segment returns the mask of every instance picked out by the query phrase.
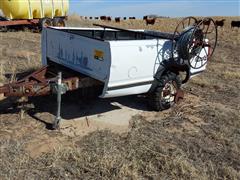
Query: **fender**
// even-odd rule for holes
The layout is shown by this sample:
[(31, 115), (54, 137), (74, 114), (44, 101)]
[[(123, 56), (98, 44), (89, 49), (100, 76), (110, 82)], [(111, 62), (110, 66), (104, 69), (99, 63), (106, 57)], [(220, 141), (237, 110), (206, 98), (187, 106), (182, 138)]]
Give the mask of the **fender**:
[(154, 76), (154, 80), (150, 89), (149, 92), (153, 92), (154, 90), (158, 85), (158, 81), (160, 80), (161, 76), (167, 73), (168, 72), (172, 72), (178, 75), (180, 71), (181, 72), (186, 72), (186, 76), (184, 80), (183, 79), (182, 84), (185, 84), (190, 78), (190, 69), (188, 65), (184, 64), (185, 65), (178, 64), (175, 60), (171, 59), (170, 60), (166, 60), (162, 62), (162, 63), (159, 67), (155, 75)]

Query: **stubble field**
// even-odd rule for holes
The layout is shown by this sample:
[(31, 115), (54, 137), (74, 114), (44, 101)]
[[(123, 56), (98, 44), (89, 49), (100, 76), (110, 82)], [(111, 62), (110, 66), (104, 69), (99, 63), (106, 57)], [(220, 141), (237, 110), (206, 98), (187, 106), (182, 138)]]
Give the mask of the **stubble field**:
[[(7, 179), (131, 179), (240, 179), (240, 53), (240, 40), (239, 29), (231, 29), (230, 24), (231, 20), (239, 19), (239, 17), (217, 17), (213, 19), (226, 19), (225, 26), (219, 30), (219, 40), (215, 54), (208, 66), (207, 71), (191, 80), (188, 84), (183, 86), (185, 97), (183, 101), (168, 111), (160, 112), (152, 112), (147, 109), (144, 98), (135, 96), (111, 99), (107, 100), (75, 101), (73, 95), (64, 96), (63, 124), (59, 131), (52, 131), (48, 128), (54, 117), (55, 111), (55, 97), (43, 97), (30, 99), (30, 108), (26, 113), (24, 119), (19, 119), (19, 108), (11, 108), (15, 99), (3, 99), (0, 103), (0, 179)], [(14, 74), (35, 69), (41, 66), (40, 34), (28, 32), (9, 32), (0, 34), (0, 82), (4, 83), (15, 79)], [(113, 22), (104, 24), (126, 28), (144, 28), (173, 32), (177, 23), (176, 19), (158, 19), (156, 25), (147, 27), (142, 20), (130, 20), (117, 24)], [(69, 26), (89, 26), (93, 23), (104, 23), (99, 21), (82, 20), (76, 16), (71, 16), (68, 21)], [(113, 123), (116, 118), (119, 123)]]

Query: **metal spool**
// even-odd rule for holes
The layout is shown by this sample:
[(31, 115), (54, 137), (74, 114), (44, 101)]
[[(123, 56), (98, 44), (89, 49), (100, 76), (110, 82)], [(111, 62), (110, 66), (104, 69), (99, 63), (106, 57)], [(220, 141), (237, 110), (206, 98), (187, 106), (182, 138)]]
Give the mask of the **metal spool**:
[[(210, 18), (205, 18), (197, 24), (197, 20), (193, 17), (189, 17), (183, 19), (178, 25), (175, 30), (173, 39), (172, 40), (172, 57), (178, 64), (182, 65), (186, 64), (190, 66), (190, 67), (194, 69), (198, 69), (206, 65), (207, 61), (211, 58), (216, 46), (217, 42), (217, 29), (214, 20)], [(179, 31), (182, 27), (183, 31)]]

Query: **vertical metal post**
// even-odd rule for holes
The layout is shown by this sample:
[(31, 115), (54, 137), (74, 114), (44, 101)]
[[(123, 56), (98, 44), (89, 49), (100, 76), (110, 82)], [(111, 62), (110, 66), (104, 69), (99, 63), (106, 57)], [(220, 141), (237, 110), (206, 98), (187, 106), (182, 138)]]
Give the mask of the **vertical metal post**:
[(62, 0), (61, 3), (62, 7), (62, 11), (60, 12), (62, 12), (61, 16), (65, 16), (64, 11), (64, 0)]
[(54, 0), (52, 0), (52, 20), (54, 18), (55, 14), (55, 9)]
[(41, 18), (44, 18), (44, 13), (43, 0), (40, 0), (41, 6)]
[(29, 14), (28, 12), (29, 16), (29, 19), (33, 19), (32, 9), (32, 5), (30, 0), (28, 0), (29, 10)]
[(59, 72), (57, 78), (57, 112), (54, 123), (53, 124), (53, 129), (57, 129), (59, 126), (61, 119), (62, 121), (61, 114), (61, 103), (62, 87), (61, 89), (62, 83), (62, 74), (63, 73)]

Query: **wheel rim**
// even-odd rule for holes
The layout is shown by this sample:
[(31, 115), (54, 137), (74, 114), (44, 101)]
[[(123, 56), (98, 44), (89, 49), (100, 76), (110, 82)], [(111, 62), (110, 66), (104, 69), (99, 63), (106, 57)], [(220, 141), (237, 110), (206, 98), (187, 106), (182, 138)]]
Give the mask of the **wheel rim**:
[[(199, 30), (202, 32), (203, 36), (202, 41), (201, 40), (197, 46), (201, 49), (197, 52), (193, 58), (189, 58), (188, 61), (191, 68), (196, 69), (203, 68), (201, 67), (205, 66), (212, 56), (215, 50), (217, 44), (218, 34), (216, 25), (213, 19), (211, 18), (204, 18), (197, 26), (197, 28), (195, 28), (191, 38), (192, 43), (189, 48), (190, 51), (191, 46), (195, 47), (194, 46), (197, 44), (194, 44), (195, 39), (193, 37), (197, 30)], [(206, 51), (206, 46), (209, 49), (207, 50)]]
[(48, 27), (49, 25), (46, 21), (43, 25), (43, 27)]
[(55, 19), (54, 22), (54, 26), (59, 27), (65, 27), (65, 23), (63, 19)]
[(51, 21), (47, 19), (43, 21), (42, 25), (43, 27), (47, 27), (51, 26)]
[(59, 21), (57, 24), (58, 27), (64, 27), (65, 25), (63, 21)]
[(175, 101), (175, 97), (177, 92), (177, 86), (175, 82), (171, 81), (169, 82), (167, 82), (164, 87), (161, 93), (160, 101), (165, 105), (173, 105)]

